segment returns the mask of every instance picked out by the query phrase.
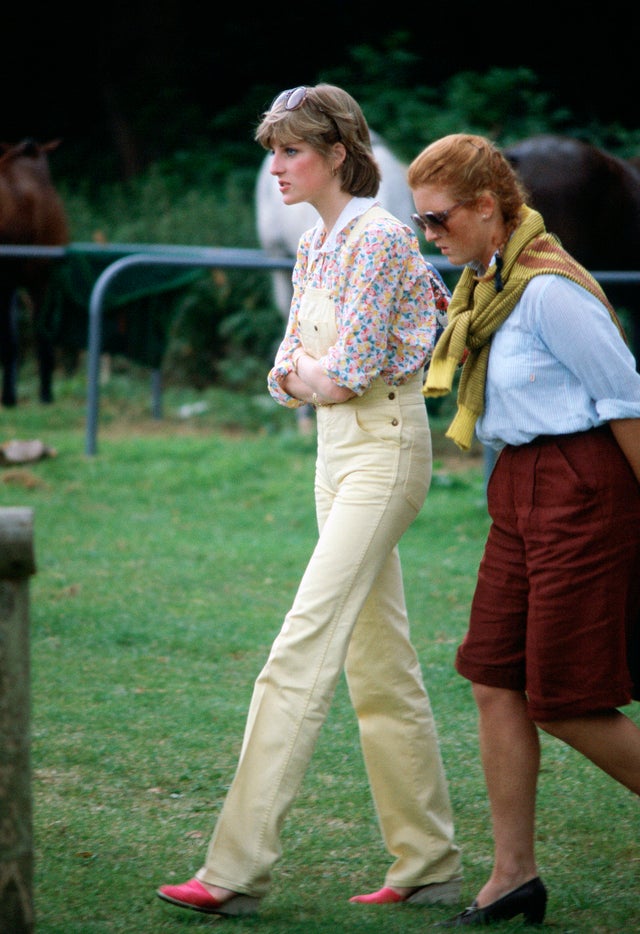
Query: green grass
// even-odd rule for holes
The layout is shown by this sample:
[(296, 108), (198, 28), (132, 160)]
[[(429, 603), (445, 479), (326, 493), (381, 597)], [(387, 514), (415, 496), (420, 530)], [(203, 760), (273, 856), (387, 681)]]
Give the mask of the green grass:
[[(166, 906), (154, 894), (158, 884), (185, 881), (201, 864), (216, 815), (233, 774), (252, 686), (291, 600), (315, 539), (312, 487), (315, 441), (296, 432), (293, 416), (263, 397), (249, 399), (226, 392), (167, 391), (162, 422), (150, 418), (147, 381), (125, 370), (102, 388), (98, 452), (92, 459), (84, 454), (85, 392), (83, 376), (58, 381), (55, 405), (40, 407), (32, 383), (23, 378), (18, 408), (0, 411), (0, 440), (38, 438), (57, 450), (56, 458), (0, 469), (0, 504), (33, 508), (37, 571), (30, 582), (32, 646), (32, 742), (35, 868), (34, 896), (38, 934), (153, 934), (207, 930), (215, 919)], [(475, 710), (468, 685), (452, 668), (455, 649), (466, 628), (468, 609), (488, 522), (484, 505), (481, 458), (457, 456), (435, 422), (436, 473), (425, 507), (400, 545), (413, 632), (438, 724), (464, 859), (464, 902), (468, 903), (489, 874), (492, 848), (488, 809), (477, 749)], [(222, 922), (235, 931), (268, 934), (411, 934), (451, 915), (451, 909), (369, 908), (347, 904), (349, 895), (381, 886), (389, 858), (381, 843), (362, 765), (354, 717), (341, 682), (300, 795), (284, 828), (284, 854), (259, 918)], [(638, 801), (571, 750), (544, 737), (538, 831), (539, 870), (550, 888), (547, 925), (557, 932), (637, 932), (640, 869)], [(179, 407), (198, 401), (207, 405), (202, 413), (182, 419)], [(516, 922), (500, 926), (506, 932), (522, 929)]]

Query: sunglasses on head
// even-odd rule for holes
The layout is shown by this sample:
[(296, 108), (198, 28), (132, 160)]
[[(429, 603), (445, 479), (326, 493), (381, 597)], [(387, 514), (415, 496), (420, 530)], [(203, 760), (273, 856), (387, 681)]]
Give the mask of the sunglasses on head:
[[(282, 107), (286, 111), (294, 111), (302, 107), (308, 97), (309, 88), (305, 86), (299, 86), (292, 89), (286, 90), (277, 95), (274, 99), (269, 109), (270, 111)], [(333, 126), (338, 139), (341, 140), (342, 136), (340, 129), (334, 117), (313, 100), (309, 98), (310, 102), (316, 107), (318, 111), (326, 116)]]
[(470, 199), (465, 199), (455, 204), (448, 209), (438, 212), (427, 212), (420, 214), (412, 214), (411, 219), (424, 233), (428, 229), (436, 233), (448, 230), (447, 222), (452, 213), (460, 207), (468, 203)]
[(299, 86), (292, 89), (283, 91), (275, 97), (269, 109), (272, 110), (282, 106), (288, 111), (293, 111), (299, 109), (304, 103), (307, 97), (308, 88), (304, 86)]

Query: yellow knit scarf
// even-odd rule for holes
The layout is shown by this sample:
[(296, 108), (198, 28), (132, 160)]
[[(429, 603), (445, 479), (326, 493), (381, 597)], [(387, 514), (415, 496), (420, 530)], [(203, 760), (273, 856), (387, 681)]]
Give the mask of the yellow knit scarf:
[(501, 269), (493, 265), (479, 279), (470, 266), (465, 268), (454, 290), (448, 310), (449, 323), (435, 347), (423, 391), (426, 397), (447, 395), (451, 390), (455, 373), (466, 349), (468, 354), (461, 373), (457, 398), (457, 413), (446, 434), (463, 450), (469, 450), (473, 439), (475, 424), (484, 409), (484, 390), (492, 335), (507, 318), (517, 303), (528, 283), (534, 276), (544, 274), (562, 275), (587, 289), (606, 306), (624, 338), (624, 333), (615, 313), (597, 281), (563, 249), (557, 239), (546, 231), (542, 216), (525, 205), (521, 208), (520, 222), (505, 246)]

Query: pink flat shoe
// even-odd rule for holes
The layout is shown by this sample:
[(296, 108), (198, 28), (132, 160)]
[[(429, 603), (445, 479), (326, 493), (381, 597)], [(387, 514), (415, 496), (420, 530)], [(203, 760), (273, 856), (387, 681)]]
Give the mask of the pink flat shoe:
[(162, 899), (172, 904), (200, 912), (228, 916), (255, 915), (260, 899), (239, 893), (222, 902), (216, 900), (197, 879), (193, 878), (186, 883), (174, 886), (166, 885), (159, 888), (156, 894)]
[(437, 904), (454, 905), (459, 902), (461, 895), (461, 879), (453, 879), (446, 882), (429, 884), (419, 887), (404, 895), (398, 893), (390, 887), (384, 887), (377, 891), (372, 893), (354, 896), (349, 899), (350, 903), (378, 905), (401, 903), (417, 905), (432, 905)]
[(379, 890), (372, 893), (354, 896), (349, 899), (350, 903), (374, 904), (378, 905), (383, 904), (388, 904), (406, 901), (406, 896), (396, 893), (392, 888), (384, 887)]

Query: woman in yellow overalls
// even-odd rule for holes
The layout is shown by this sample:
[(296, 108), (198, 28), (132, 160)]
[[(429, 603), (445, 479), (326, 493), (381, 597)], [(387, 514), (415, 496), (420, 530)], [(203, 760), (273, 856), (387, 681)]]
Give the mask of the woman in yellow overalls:
[(460, 892), (461, 867), (434, 720), (409, 629), (397, 543), (423, 506), (431, 478), (431, 441), (422, 389), (424, 367), (430, 359), (438, 323), (446, 323), (447, 293), (435, 271), (424, 261), (412, 229), (376, 205), (381, 173), (372, 156), (369, 131), (361, 109), (348, 93), (332, 85), (286, 90), (275, 99), (257, 129), (256, 139), (274, 154), (271, 169), (286, 205), (309, 201), (320, 213), (316, 226), (302, 235), (293, 276), (294, 292), (288, 326), (269, 377), (269, 390), (276, 401), (291, 408), (310, 403), (316, 407), (318, 444), (315, 490), (319, 538), (289, 612), (254, 688), (240, 758), (202, 868), (185, 884), (161, 886), (158, 896), (176, 905), (218, 915), (252, 914), (269, 888), (273, 867), (281, 855), (280, 829), (300, 786), (343, 669), (357, 717), (368, 776), (384, 840), (393, 859), (382, 890), (350, 899), (357, 903), (457, 904)]

